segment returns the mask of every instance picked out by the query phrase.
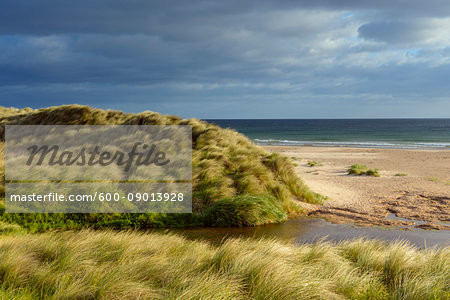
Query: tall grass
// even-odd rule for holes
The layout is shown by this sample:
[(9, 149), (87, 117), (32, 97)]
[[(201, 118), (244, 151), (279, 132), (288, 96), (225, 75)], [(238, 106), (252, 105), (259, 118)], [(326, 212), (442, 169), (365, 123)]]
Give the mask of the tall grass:
[(215, 203), (204, 212), (204, 221), (206, 225), (213, 226), (252, 226), (270, 223), (275, 223), (285, 221), (287, 218), (285, 211), (276, 200), (273, 196), (252, 196), (248, 195), (244, 196), (223, 199)]
[[(227, 214), (231, 220), (242, 220), (239, 224), (230, 223), (227, 225), (246, 225), (278, 222), (285, 219), (285, 215), (299, 212), (297, 201), (321, 203), (324, 197), (311, 191), (295, 173), (293, 161), (282, 155), (270, 153), (252, 142), (244, 136), (231, 129), (223, 129), (213, 124), (194, 119), (181, 119), (175, 116), (163, 115), (148, 111), (137, 114), (128, 114), (118, 111), (96, 109), (86, 106), (66, 105), (35, 110), (27, 109), (20, 110), (0, 107), (0, 140), (4, 140), (4, 124), (27, 124), (110, 125), (191, 125), (193, 140), (193, 215), (150, 214), (144, 215), (85, 215), (87, 216), (53, 214), (42, 216), (27, 215), (3, 216), (3, 205), (0, 200), (0, 219), (19, 223), (23, 226), (37, 230), (43, 230), (53, 227), (75, 228), (90, 225), (97, 227), (109, 226), (122, 228), (196, 225), (211, 222), (211, 216), (215, 215), (212, 210), (217, 209), (222, 213), (228, 208)], [(281, 211), (275, 213), (267, 211), (251, 215), (238, 210), (248, 208), (248, 201), (256, 201), (252, 206), (261, 209), (271, 209), (274, 205)], [(4, 160), (0, 157), (0, 176), (4, 181)], [(261, 205), (268, 196), (271, 200), (271, 205)], [(258, 220), (243, 220), (246, 216), (250, 217), (260, 216)], [(4, 151), (4, 144), (0, 142), (0, 151)], [(0, 199), (4, 194), (4, 190), (0, 190)], [(205, 215), (209, 216), (206, 220), (201, 219)], [(226, 202), (235, 204), (224, 206)]]
[(35, 235), (23, 234), (4, 236), (0, 238), (0, 293), (4, 299), (319, 299), (447, 299), (450, 295), (450, 248), (419, 250), (403, 242), (387, 244), (379, 241), (360, 240), (343, 242), (336, 244), (321, 242), (311, 245), (295, 245), (274, 240), (227, 239), (222, 245), (213, 246), (204, 242), (186, 240), (180, 236), (169, 234), (99, 231), (84, 230), (77, 232), (48, 233)]

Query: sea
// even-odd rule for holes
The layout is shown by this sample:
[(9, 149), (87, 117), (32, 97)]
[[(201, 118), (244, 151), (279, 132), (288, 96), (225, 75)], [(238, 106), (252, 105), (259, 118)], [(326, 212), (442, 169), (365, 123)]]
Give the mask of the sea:
[(205, 121), (214, 123), (222, 127), (235, 129), (257, 143), (263, 145), (319, 146), (375, 148), (404, 149), (439, 149), (450, 150), (450, 119), (210, 119)]

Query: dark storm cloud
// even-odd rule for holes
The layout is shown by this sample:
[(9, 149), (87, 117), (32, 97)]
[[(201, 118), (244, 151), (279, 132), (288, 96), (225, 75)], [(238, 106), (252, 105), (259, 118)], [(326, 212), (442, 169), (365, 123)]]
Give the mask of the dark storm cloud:
[(359, 33), (363, 38), (372, 39), (383, 42), (390, 43), (410, 43), (419, 42), (428, 37), (427, 31), (432, 29), (429, 25), (418, 22), (406, 21), (394, 21), (392, 22), (375, 22), (362, 25), (358, 30)]
[[(429, 1), (277, 1), (273, 0), (245, 1), (44, 1), (16, 1), (0, 1), (0, 97), (3, 105), (41, 106), (75, 102), (132, 110), (145, 108), (176, 112), (184, 102), (199, 103), (205, 117), (227, 117), (207, 115), (230, 102), (245, 107), (261, 98), (270, 113), (270, 98), (283, 102), (314, 107), (316, 102), (333, 103), (337, 99), (364, 106), (365, 99), (410, 99), (426, 101), (446, 97), (450, 91), (450, 87), (442, 79), (449, 75), (450, 1)], [(122, 105), (125, 100), (132, 104)]]
[[(180, 25), (188, 23), (189, 27), (201, 24), (204, 26), (202, 33), (208, 33), (213, 34), (215, 30), (208, 30), (208, 26), (224, 25), (223, 21), (225, 16), (239, 16), (255, 14), (277, 10), (313, 9), (324, 10), (361, 10), (394, 14), (398, 16), (446, 17), (450, 12), (450, 2), (445, 0), (428, 0), (396, 1), (388, 0), (372, 1), (348, 0), (340, 1), (328, 0), (308, 1), (264, 0), (242, 1), (233, 0), (229, 1), (189, 1), (179, 0), (157, 1), (136, 0), (124, 1), (115, 0), (75, 1), (45, 0), (41, 1), (8, 0), (0, 2), (0, 34), (39, 34), (43, 35), (67, 33), (108, 33), (113, 34), (136, 33), (161, 33), (181, 37)], [(188, 36), (194, 37), (197, 33), (185, 28)], [(236, 27), (240, 25), (229, 21), (228, 26)]]

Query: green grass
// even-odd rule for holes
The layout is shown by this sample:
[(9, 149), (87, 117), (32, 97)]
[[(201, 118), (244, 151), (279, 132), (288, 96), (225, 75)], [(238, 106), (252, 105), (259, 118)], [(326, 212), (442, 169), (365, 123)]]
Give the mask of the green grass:
[(443, 179), (435, 177), (428, 177), (427, 180), (433, 182), (438, 183), (442, 183), (446, 185), (450, 185), (450, 181), (446, 181)]
[[(8, 215), (4, 214), (3, 198), (4, 194), (4, 160), (0, 157), (0, 221), (16, 223), (32, 231), (43, 231), (53, 228), (73, 229), (86, 227), (99, 228), (107, 227), (120, 228), (141, 228), (211, 224), (210, 216), (215, 214), (211, 210), (218, 209), (216, 215), (224, 209), (224, 203), (231, 202), (235, 203), (255, 201), (254, 208), (271, 209), (271, 205), (261, 205), (268, 197), (283, 215), (297, 214), (302, 211), (296, 203), (302, 201), (313, 203), (321, 203), (324, 197), (311, 191), (295, 173), (293, 160), (277, 153), (271, 153), (253, 143), (249, 139), (233, 130), (221, 128), (213, 124), (195, 119), (181, 119), (175, 116), (163, 115), (148, 111), (137, 114), (128, 114), (118, 111), (96, 109), (86, 106), (66, 105), (35, 110), (27, 109), (18, 110), (0, 107), (0, 140), (4, 140), (4, 124), (32, 124), (105, 125), (117, 124), (122, 125), (191, 125), (193, 141), (192, 149), (193, 183), (193, 214), (120, 214), (114, 215), (106, 214), (18, 214)], [(268, 211), (259, 213), (260, 220), (242, 220), (246, 217), (253, 218), (255, 215), (237, 211), (236, 209), (246, 209), (247, 204), (234, 205), (233, 211), (237, 215), (231, 216), (231, 210), (227, 215), (234, 220), (241, 220), (235, 226), (278, 222), (285, 217), (266, 217), (272, 214)], [(0, 142), (0, 154), (4, 158), (4, 143)]]
[(308, 160), (307, 165), (311, 167), (319, 166), (323, 166), (323, 163), (316, 161), (309, 161)]
[(336, 244), (321, 242), (314, 244), (296, 245), (275, 240), (228, 239), (220, 245), (214, 246), (204, 242), (187, 240), (178, 235), (166, 234), (83, 230), (78, 232), (10, 235), (0, 238), (0, 293), (4, 299), (448, 299), (450, 282), (450, 248), (419, 250), (405, 243), (399, 242), (386, 244), (380, 241), (366, 240), (347, 241)]
[(15, 234), (23, 232), (25, 232), (22, 227), (16, 224), (12, 224), (1, 222), (0, 223), (0, 235)]
[(433, 182), (439, 183), (441, 181), (440, 178), (434, 177), (428, 177), (427, 180)]
[(370, 176), (379, 177), (380, 177), (379, 170), (380, 169), (369, 169), (366, 171), (366, 175)]
[(367, 166), (360, 164), (353, 164), (348, 170), (348, 174), (357, 175), (361, 175), (366, 174), (367, 168), (368, 170)]
[(348, 174), (353, 175), (365, 175), (369, 176), (380, 177), (379, 170), (380, 169), (368, 169), (368, 167), (364, 165), (360, 164), (354, 164), (347, 170)]
[(395, 176), (408, 176), (408, 174), (404, 173), (396, 173)]
[(204, 212), (204, 221), (207, 226), (253, 226), (271, 223), (278, 223), (287, 220), (286, 210), (282, 208), (273, 196), (254, 196), (249, 195), (223, 199), (215, 203)]

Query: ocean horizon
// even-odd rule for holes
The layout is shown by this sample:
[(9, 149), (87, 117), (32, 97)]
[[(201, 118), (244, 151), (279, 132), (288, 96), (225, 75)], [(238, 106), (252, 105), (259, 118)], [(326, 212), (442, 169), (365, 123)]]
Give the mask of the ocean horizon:
[(206, 121), (214, 123), (222, 127), (235, 129), (260, 145), (320, 146), (375, 148), (400, 149), (439, 149), (450, 150), (450, 118), (443, 119), (207, 119)]

